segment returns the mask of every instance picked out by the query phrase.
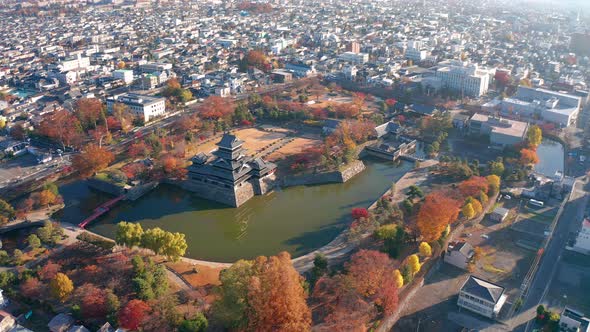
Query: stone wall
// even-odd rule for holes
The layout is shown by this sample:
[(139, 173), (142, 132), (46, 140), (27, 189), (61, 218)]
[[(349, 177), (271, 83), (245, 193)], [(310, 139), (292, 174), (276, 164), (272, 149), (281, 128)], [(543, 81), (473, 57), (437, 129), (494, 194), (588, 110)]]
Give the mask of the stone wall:
[(347, 181), (364, 170), (365, 166), (363, 162), (359, 160), (357, 160), (347, 165), (344, 170), (321, 173), (300, 175), (301, 176), (284, 176), (281, 180), (281, 185), (284, 187), (304, 185), (310, 185), (332, 183), (343, 183)]
[(93, 178), (91, 178), (87, 180), (87, 182), (88, 186), (94, 189), (111, 194), (117, 196), (119, 196), (125, 194), (125, 192), (124, 188), (113, 184), (108, 182)]
[(245, 182), (244, 182), (238, 186), (235, 187), (234, 192), (234, 207), (238, 207), (243, 204), (255, 195), (254, 185), (251, 181), (253, 181), (253, 180)]
[(160, 184), (157, 182), (148, 182), (150, 183), (146, 183), (135, 186), (128, 190), (126, 197), (126, 199), (134, 201), (135, 200), (141, 197), (150, 191), (158, 186)]
[(207, 199), (218, 202), (235, 207), (237, 207), (236, 197), (233, 188), (228, 188), (222, 187), (208, 183), (203, 183), (195, 181), (182, 181), (180, 184), (183, 189), (193, 192), (198, 196)]

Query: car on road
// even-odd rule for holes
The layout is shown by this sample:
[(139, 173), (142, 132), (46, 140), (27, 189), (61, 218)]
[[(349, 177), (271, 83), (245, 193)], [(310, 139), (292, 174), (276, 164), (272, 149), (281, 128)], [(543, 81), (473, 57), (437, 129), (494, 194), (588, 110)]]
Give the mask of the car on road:
[(482, 233), (481, 238), (485, 239), (489, 239), (489, 235), (485, 234), (483, 234)]

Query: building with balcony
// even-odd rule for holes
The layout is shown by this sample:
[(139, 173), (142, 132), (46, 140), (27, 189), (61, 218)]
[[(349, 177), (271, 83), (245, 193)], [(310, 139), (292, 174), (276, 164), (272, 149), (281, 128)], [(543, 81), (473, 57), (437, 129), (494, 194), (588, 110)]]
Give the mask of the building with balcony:
[(504, 287), (492, 283), (474, 276), (470, 276), (462, 286), (459, 294), (458, 305), (459, 306), (468, 310), (489, 318), (495, 318), (499, 313), (507, 298)]
[(127, 107), (132, 113), (141, 118), (146, 122), (148, 122), (153, 119), (164, 115), (166, 111), (165, 98), (156, 97), (131, 93), (125, 93), (120, 95), (116, 95), (112, 97), (107, 98), (106, 102), (107, 104), (107, 111), (112, 112), (114, 103), (120, 103), (126, 105)]

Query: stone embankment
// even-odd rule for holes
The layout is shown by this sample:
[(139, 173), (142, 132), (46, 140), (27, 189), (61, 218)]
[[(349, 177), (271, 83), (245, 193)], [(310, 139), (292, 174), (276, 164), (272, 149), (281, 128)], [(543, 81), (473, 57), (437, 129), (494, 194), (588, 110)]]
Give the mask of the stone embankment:
[(336, 171), (312, 174), (307, 174), (295, 176), (284, 176), (280, 184), (284, 187), (304, 185), (312, 185), (332, 183), (343, 183), (351, 179), (351, 178), (365, 170), (365, 166), (363, 162), (359, 160), (357, 160), (347, 165), (341, 170)]

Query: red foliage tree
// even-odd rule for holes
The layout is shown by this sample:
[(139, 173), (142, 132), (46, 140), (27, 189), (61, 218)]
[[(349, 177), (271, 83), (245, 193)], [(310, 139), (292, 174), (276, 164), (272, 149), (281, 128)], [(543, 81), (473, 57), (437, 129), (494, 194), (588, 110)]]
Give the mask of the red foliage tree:
[(28, 298), (33, 299), (37, 298), (41, 295), (42, 291), (43, 284), (36, 278), (30, 278), (20, 284), (20, 290), (22, 294), (23, 295)]
[(107, 315), (108, 311), (106, 296), (105, 292), (94, 285), (87, 282), (76, 290), (76, 299), (79, 303), (81, 309), (82, 315), (86, 318), (103, 318)]
[(223, 118), (229, 118), (234, 113), (235, 107), (234, 103), (230, 100), (217, 96), (210, 96), (202, 103), (198, 109), (199, 113), (202, 118), (207, 119), (217, 120)]
[(248, 65), (264, 71), (268, 71), (269, 69), (269, 61), (266, 55), (262, 51), (258, 50), (250, 50), (247, 55), (246, 58)]
[(149, 305), (144, 302), (140, 300), (135, 299), (128, 302), (120, 311), (118, 315), (118, 320), (121, 327), (131, 330), (137, 330), (146, 317), (149, 313), (150, 309)]
[(147, 145), (144, 141), (140, 141), (130, 145), (127, 151), (128, 155), (133, 158), (144, 158), (148, 157), (151, 153), (151, 147)]
[(353, 255), (350, 261), (345, 265), (348, 271), (347, 276), (350, 278), (351, 284), (360, 295), (367, 297), (372, 297), (376, 295), (385, 281), (389, 278), (393, 279), (393, 262), (387, 254), (373, 250), (361, 250)]
[(393, 98), (388, 98), (390, 99), (386, 99), (385, 102), (389, 107), (392, 107), (396, 105), (397, 104), (397, 100)]
[(47, 114), (48, 115), (44, 116), (38, 129), (39, 134), (47, 137), (61, 144), (64, 149), (68, 146), (78, 146), (82, 140), (82, 128), (80, 122), (75, 115), (64, 109)]
[(458, 185), (459, 190), (464, 197), (471, 196), (476, 196), (482, 191), (487, 193), (488, 189), (488, 183), (485, 177), (478, 176), (474, 176), (462, 182)]
[(50, 261), (48, 262), (42, 266), (38, 272), (38, 274), (41, 280), (49, 280), (54, 279), (57, 274), (61, 269), (61, 265)]
[(429, 242), (434, 241), (439, 239), (442, 233), (448, 225), (456, 220), (458, 216), (460, 202), (453, 199), (443, 192), (437, 191), (426, 196), (425, 200), (419, 211), (417, 221), (417, 226), (424, 241)]
[(363, 218), (367, 218), (369, 217), (369, 213), (367, 209), (365, 208), (353, 208), (351, 212), (353, 219), (356, 220)]
[(81, 98), (76, 102), (75, 107), (75, 115), (77, 116), (84, 128), (90, 128), (88, 127), (96, 128), (98, 120), (102, 117), (103, 113), (103, 106), (102, 102), (98, 99), (94, 98)]

